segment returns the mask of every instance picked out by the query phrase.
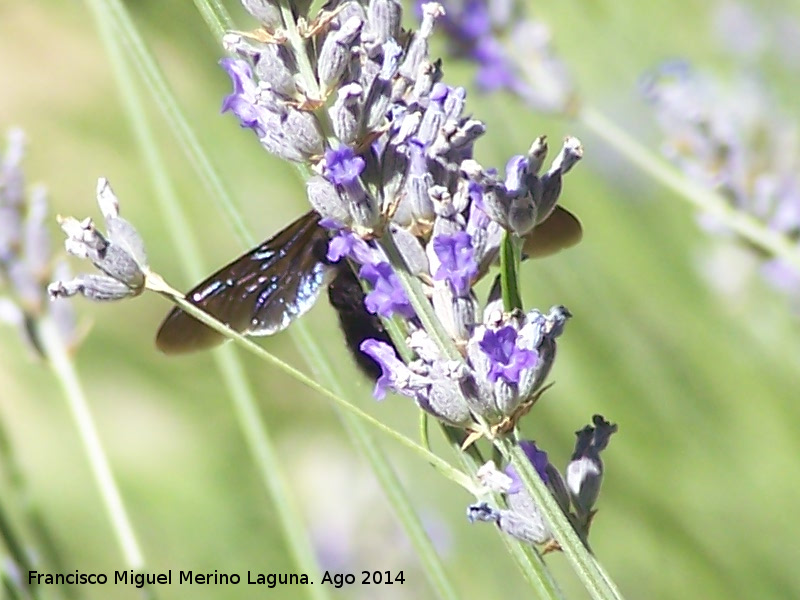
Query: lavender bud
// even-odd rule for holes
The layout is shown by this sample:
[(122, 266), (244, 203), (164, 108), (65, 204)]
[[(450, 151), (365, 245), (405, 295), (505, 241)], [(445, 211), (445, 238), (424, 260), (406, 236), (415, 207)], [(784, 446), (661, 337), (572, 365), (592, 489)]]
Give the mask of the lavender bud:
[(412, 82), (419, 76), (423, 74), (422, 70), (427, 69), (428, 41), (433, 31), (434, 24), (436, 19), (444, 14), (444, 10), (440, 4), (434, 2), (430, 2), (422, 5), (422, 21), (419, 30), (414, 33), (412, 40), (407, 49), (405, 59), (400, 69), (400, 74), (407, 80)]
[(446, 99), (450, 91), (449, 87), (441, 83), (438, 83), (434, 85), (429, 98), (430, 102), (423, 114), (416, 138), (424, 148), (433, 142), (446, 119), (446, 115), (443, 106)]
[(430, 268), (426, 254), (418, 238), (407, 230), (392, 223), (391, 230), (396, 244), (406, 263), (410, 273), (417, 275), (424, 274), (430, 272)]
[(455, 383), (459, 370), (458, 364), (436, 362), (430, 374), (433, 381), (429, 394), (424, 400), (418, 400), (421, 407), (440, 419), (455, 426), (464, 426), (472, 420), (469, 408)]
[(311, 113), (295, 110), (290, 110), (283, 126), (286, 142), (298, 153), (306, 160), (321, 156), (324, 148), (323, 139), (315, 116)]
[(47, 290), (52, 300), (69, 297), (79, 294), (93, 301), (117, 301), (141, 293), (141, 289), (136, 293), (126, 284), (109, 277), (101, 275), (84, 274), (67, 281), (56, 281), (48, 285)]
[(437, 60), (434, 64), (426, 60), (421, 63), (417, 70), (417, 76), (413, 84), (413, 88), (410, 94), (412, 99), (417, 100), (429, 96), (432, 91), (433, 87), (442, 77), (441, 64), (441, 60)]
[(459, 388), (472, 412), (479, 415), (485, 415), (496, 416), (497, 412), (494, 400), (493, 389), (491, 385), (483, 378), (478, 379), (475, 375), (476, 368), (473, 363), (473, 370), (466, 369), (462, 374), (462, 377), (458, 380)]
[(354, 143), (360, 134), (360, 110), (359, 103), (362, 97), (363, 89), (359, 84), (354, 82), (343, 86), (337, 92), (337, 98), (330, 110), (331, 119), (335, 133), (339, 140), (346, 145)]
[(335, 185), (330, 182), (322, 176), (317, 175), (310, 178), (306, 181), (306, 191), (308, 199), (314, 209), (323, 217), (344, 224), (350, 222), (350, 215), (346, 201), (338, 193)]
[(580, 518), (584, 521), (588, 521), (599, 494), (603, 476), (603, 463), (600, 457), (600, 452), (607, 447), (611, 435), (617, 431), (617, 425), (609, 422), (599, 415), (595, 415), (592, 420), (594, 427), (588, 425), (576, 433), (577, 438), (574, 452), (566, 471), (566, 481), (573, 503)]
[(262, 84), (268, 85), (275, 93), (286, 98), (294, 98), (298, 92), (293, 73), (296, 69), (293, 59), (288, 51), (284, 46), (275, 44), (267, 44), (258, 49), (257, 55), (253, 58), (255, 74)]
[(553, 535), (546, 523), (538, 507), (528, 493), (519, 493), (507, 496), (509, 510), (500, 511), (500, 517), (497, 522), (498, 527), (504, 532), (522, 541), (534, 544), (544, 544), (553, 539)]
[(403, 55), (403, 50), (394, 39), (388, 39), (383, 46), (383, 63), (377, 77), (373, 81), (365, 104), (366, 120), (366, 128), (371, 131), (381, 126), (385, 119), (390, 106), (392, 87), (391, 82), (399, 68), (400, 60)]
[(413, 217), (407, 198), (403, 196), (402, 191), (406, 178), (408, 160), (404, 153), (392, 145), (388, 145), (381, 159), (381, 174), (384, 205), (397, 204), (397, 209), (391, 220), (401, 226), (407, 227), (412, 225)]
[(500, 516), (499, 511), (490, 507), (486, 502), (480, 502), (480, 503), (469, 505), (467, 509), (467, 517), (470, 523), (475, 523), (476, 521), (485, 522), (492, 522), (496, 523), (499, 519)]
[(281, 17), (279, 8), (275, 2), (271, 0), (241, 0), (244, 8), (268, 29), (273, 30), (283, 26), (283, 22)]
[(561, 189), (561, 178), (566, 173), (582, 158), (583, 150), (579, 140), (574, 137), (569, 137), (564, 140), (564, 145), (548, 171), (541, 179), (543, 187), (541, 197), (537, 203), (538, 215), (538, 222), (543, 222), (552, 212), (556, 205)]
[(108, 239), (97, 231), (89, 217), (82, 221), (69, 217), (59, 219), (62, 229), (66, 234), (65, 247), (69, 253), (82, 258), (87, 258), (107, 276), (86, 275), (77, 277), (68, 282), (56, 282), (47, 287), (51, 297), (70, 296), (79, 293), (96, 300), (115, 300), (140, 294), (144, 289), (146, 277), (147, 263), (143, 242), (134, 227), (119, 216), (119, 203), (106, 179), (100, 178), (97, 187), (97, 200), (105, 219)]
[(513, 483), (513, 479), (498, 469), (493, 461), (488, 461), (477, 470), (476, 477), (483, 487), (492, 492), (501, 493), (507, 493)]
[(326, 37), (319, 54), (317, 71), (319, 80), (323, 87), (323, 93), (334, 88), (338, 83), (350, 61), (351, 45), (360, 32), (364, 22), (359, 17), (353, 16), (344, 21), (340, 29), (331, 31)]
[(478, 318), (478, 307), (474, 295), (456, 296), (449, 285), (445, 282), (436, 282), (433, 293), (432, 300), (435, 313), (442, 323), (449, 335), (458, 343), (466, 343)]
[(375, 40), (378, 44), (382, 44), (390, 39), (398, 39), (400, 31), (400, 24), (402, 17), (402, 6), (395, 0), (370, 0), (368, 8), (368, 20), (371, 33), (375, 36)]
[(548, 151), (548, 147), (546, 141), (546, 136), (542, 135), (535, 139), (528, 151), (527, 156), (529, 163), (529, 169), (532, 174), (538, 174), (542, 167)]
[(458, 152), (466, 149), (470, 149), (476, 140), (485, 133), (486, 127), (484, 123), (475, 119), (468, 119), (457, 127), (447, 140), (447, 144), (442, 154), (450, 155), (454, 154), (458, 157)]

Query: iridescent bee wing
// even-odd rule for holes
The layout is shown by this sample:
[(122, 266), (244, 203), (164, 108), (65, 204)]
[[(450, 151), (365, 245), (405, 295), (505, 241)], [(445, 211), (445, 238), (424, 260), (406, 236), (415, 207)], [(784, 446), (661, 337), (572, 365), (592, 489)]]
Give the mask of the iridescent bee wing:
[[(270, 335), (282, 330), (312, 307), (323, 289), (333, 276), (333, 269), (324, 261), (328, 240), (327, 230), (319, 226), (320, 215), (312, 211), (302, 216), (272, 237), (219, 270), (186, 294), (186, 299), (237, 331), (251, 335)], [(158, 331), (155, 344), (164, 353), (173, 354), (209, 348), (225, 341), (224, 337), (176, 307), (168, 315)]]
[(582, 239), (582, 226), (577, 217), (558, 204), (549, 216), (535, 227), (532, 232), (525, 237), (523, 248), (523, 256), (534, 258), (544, 257), (575, 245)]

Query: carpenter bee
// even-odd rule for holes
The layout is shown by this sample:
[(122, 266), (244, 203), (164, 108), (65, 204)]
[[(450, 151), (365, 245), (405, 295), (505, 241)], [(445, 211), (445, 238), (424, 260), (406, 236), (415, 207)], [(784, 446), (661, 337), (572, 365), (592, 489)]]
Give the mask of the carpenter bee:
[[(186, 299), (235, 330), (250, 335), (271, 335), (284, 329), (310, 309), (326, 286), (330, 302), (336, 311), (348, 345), (359, 367), (374, 380), (380, 373), (377, 363), (359, 351), (360, 342), (368, 338), (374, 338), (391, 343), (378, 317), (366, 311), (363, 303), (364, 291), (346, 260), (333, 264), (326, 260), (329, 232), (321, 226), (319, 213), (310, 210), (273, 236), (220, 269), (186, 294)], [(156, 338), (156, 346), (165, 353), (174, 354), (210, 348), (224, 341), (225, 337), (175, 306), (162, 323)], [(523, 255), (529, 257), (545, 256), (578, 243), (582, 236), (582, 228), (577, 218), (561, 206), (556, 206), (552, 213), (527, 236), (523, 248)]]

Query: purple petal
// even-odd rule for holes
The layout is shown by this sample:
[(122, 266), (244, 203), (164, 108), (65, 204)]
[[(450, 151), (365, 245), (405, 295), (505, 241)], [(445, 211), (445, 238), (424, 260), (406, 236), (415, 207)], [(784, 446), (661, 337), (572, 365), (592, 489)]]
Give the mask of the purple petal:
[(396, 313), (409, 319), (415, 316), (415, 312), (390, 264), (383, 262), (363, 265), (358, 276), (367, 281), (374, 288), (366, 296), (364, 303), (368, 311), (388, 318)]
[(337, 185), (345, 186), (354, 182), (364, 170), (365, 162), (361, 156), (356, 155), (351, 148), (345, 146), (335, 150), (331, 149), (325, 152), (325, 167), (323, 175), (329, 181)]
[[(546, 471), (548, 463), (548, 456), (546, 452), (538, 449), (534, 441), (521, 440), (519, 445), (525, 453), (534, 468), (541, 478), (544, 483), (548, 484), (548, 477)], [(510, 494), (515, 494), (521, 491), (524, 487), (516, 470), (510, 463), (505, 469), (505, 473), (512, 479), (512, 483), (507, 493)]]

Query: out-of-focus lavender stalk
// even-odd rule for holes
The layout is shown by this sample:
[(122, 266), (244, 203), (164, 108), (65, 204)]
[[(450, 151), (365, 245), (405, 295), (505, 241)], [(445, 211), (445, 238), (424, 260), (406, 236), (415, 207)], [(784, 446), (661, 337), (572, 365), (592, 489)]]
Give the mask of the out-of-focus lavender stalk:
[[(138, 570), (144, 566), (143, 556), (103, 449), (81, 385), (70, 356), (78, 341), (73, 313), (67, 302), (47, 302), (46, 283), (53, 277), (63, 277), (66, 273), (62, 262), (53, 271), (50, 238), (45, 224), (47, 212), (43, 188), (36, 188), (29, 196), (21, 167), (24, 143), (23, 132), (16, 130), (11, 132), (0, 172), (0, 264), (9, 297), (3, 298), (5, 319), (19, 326), (24, 338), (51, 367), (62, 388), (85, 450), (92, 472), (127, 568)], [(85, 232), (89, 224), (75, 221), (66, 225)], [(103, 264), (116, 264), (114, 256), (106, 256)], [(118, 281), (108, 278), (115, 285), (120, 285)], [(99, 282), (103, 276), (95, 276)]]
[[(693, 70), (686, 61), (670, 61), (646, 76), (642, 83), (642, 93), (648, 101), (664, 135), (663, 153), (690, 178), (723, 195), (735, 211), (750, 215), (770, 230), (782, 236), (800, 249), (800, 150), (797, 125), (782, 114), (760, 83), (751, 78), (740, 79), (736, 84), (725, 85), (707, 74)], [(762, 273), (769, 283), (800, 301), (800, 271), (783, 257), (760, 254)], [(710, 233), (730, 239), (732, 233), (725, 222), (703, 213), (700, 217), (701, 226)], [(740, 271), (744, 268), (741, 260), (728, 269)]]

